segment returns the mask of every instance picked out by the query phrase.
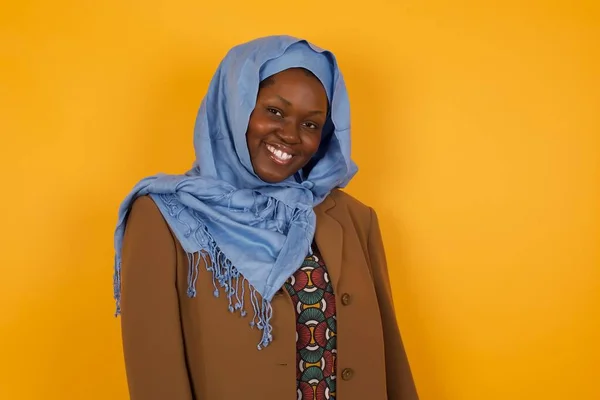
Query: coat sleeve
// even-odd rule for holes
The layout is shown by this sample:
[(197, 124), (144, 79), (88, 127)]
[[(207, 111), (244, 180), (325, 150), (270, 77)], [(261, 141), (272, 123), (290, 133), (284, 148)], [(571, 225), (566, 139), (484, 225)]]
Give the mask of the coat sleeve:
[(122, 264), (121, 327), (126, 373), (131, 400), (191, 400), (192, 397), (185, 358), (176, 279), (176, 270), (177, 262), (175, 240), (154, 201), (149, 197), (140, 197), (135, 202), (129, 214), (123, 245)]
[(389, 278), (385, 253), (376, 212), (371, 208), (371, 224), (369, 232), (368, 245), (369, 258), (371, 263), (372, 273), (379, 304), (383, 326), (384, 334), (387, 381), (388, 400), (418, 400), (418, 396), (397, 323)]

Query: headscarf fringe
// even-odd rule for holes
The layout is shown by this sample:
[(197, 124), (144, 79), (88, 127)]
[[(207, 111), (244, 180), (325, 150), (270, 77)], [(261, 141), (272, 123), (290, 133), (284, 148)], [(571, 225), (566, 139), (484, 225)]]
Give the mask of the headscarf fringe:
[[(200, 246), (200, 250), (196, 253), (186, 253), (188, 258), (187, 297), (194, 298), (197, 294), (196, 285), (198, 280), (200, 263), (203, 261), (207, 271), (211, 272), (214, 290), (213, 295), (219, 298), (221, 290), (226, 294), (228, 301), (228, 308), (231, 313), (238, 312), (242, 318), (247, 315), (244, 302), (246, 286), (250, 288), (250, 299), (254, 314), (249, 324), (252, 328), (256, 327), (263, 332), (257, 347), (259, 351), (268, 346), (273, 341), (271, 320), (273, 313), (271, 302), (261, 298), (256, 290), (240, 273), (220, 249), (197, 213), (176, 201), (174, 196), (160, 195), (161, 199), (167, 207), (171, 216), (176, 217), (178, 222), (186, 225), (186, 236), (192, 236)], [(114, 297), (116, 304), (115, 317), (121, 314), (121, 261), (119, 252), (115, 259), (115, 266), (113, 279), (114, 291)], [(186, 209), (193, 216), (197, 223), (195, 229), (178, 216)]]

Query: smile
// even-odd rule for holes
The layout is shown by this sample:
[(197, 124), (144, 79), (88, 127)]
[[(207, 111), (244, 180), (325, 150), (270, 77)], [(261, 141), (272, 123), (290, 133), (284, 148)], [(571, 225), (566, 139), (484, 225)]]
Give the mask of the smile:
[(274, 147), (274, 146), (267, 144), (266, 145), (267, 150), (271, 153), (271, 158), (276, 162), (283, 165), (287, 164), (291, 160), (293, 156), (292, 155)]

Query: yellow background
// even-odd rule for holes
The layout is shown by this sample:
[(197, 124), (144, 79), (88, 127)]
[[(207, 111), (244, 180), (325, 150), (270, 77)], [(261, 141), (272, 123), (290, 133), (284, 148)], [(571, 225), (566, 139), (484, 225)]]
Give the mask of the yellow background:
[(400, 323), (422, 400), (600, 399), (600, 31), (599, 2), (435, 1), (304, 1), (300, 2), (196, 1), (4, 1), (0, 13), (0, 206), (2, 231), (0, 241), (0, 399), (127, 399), (118, 320), (112, 317), (112, 236), (118, 203), (139, 178), (158, 172), (183, 172), (193, 163), (192, 130), (196, 111), (217, 63), (232, 45), (266, 34), (285, 33), (302, 36), (336, 52), (348, 84), (353, 110), (354, 157), (362, 170), (347, 190), (377, 210), (382, 221)]

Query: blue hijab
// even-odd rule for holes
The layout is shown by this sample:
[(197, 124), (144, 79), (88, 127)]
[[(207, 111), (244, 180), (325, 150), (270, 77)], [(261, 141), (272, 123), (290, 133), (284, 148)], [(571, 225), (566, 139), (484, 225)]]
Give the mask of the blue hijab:
[[(300, 268), (305, 257), (310, 254), (316, 226), (316, 217), (313, 210), (334, 188), (346, 186), (358, 170), (350, 156), (350, 114), (347, 90), (333, 54), (303, 40), (288, 36), (269, 36), (238, 45), (229, 51), (218, 67), (197, 115), (194, 133), (196, 160), (191, 170), (181, 175), (158, 174), (141, 180), (121, 203), (115, 237), (114, 297), (120, 314), (121, 266), (121, 252), (128, 212), (136, 197), (147, 195), (152, 197), (189, 259), (188, 296), (195, 297), (200, 260), (205, 261), (206, 267), (212, 274), (216, 297), (222, 289), (228, 300), (229, 311), (245, 314), (244, 289), (249, 286), (254, 314), (250, 324), (263, 330), (259, 349), (272, 342), (270, 319), (272, 315), (271, 301), (275, 293), (296, 270)], [(298, 173), (282, 182), (274, 184), (264, 182), (254, 173), (245, 137), (249, 119), (255, 105), (260, 81), (291, 67), (302, 67), (311, 71), (323, 83), (329, 102), (330, 114), (323, 132), (320, 148), (312, 161), (310, 170)]]

